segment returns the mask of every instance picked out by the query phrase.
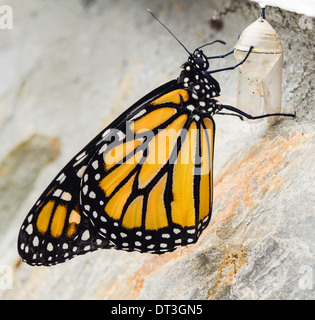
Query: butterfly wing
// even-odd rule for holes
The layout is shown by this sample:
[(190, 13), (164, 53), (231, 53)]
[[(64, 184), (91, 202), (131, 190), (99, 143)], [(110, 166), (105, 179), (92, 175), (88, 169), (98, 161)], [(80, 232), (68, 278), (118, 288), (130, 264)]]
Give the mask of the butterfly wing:
[(50, 265), (63, 262), (77, 255), (86, 253), (101, 248), (114, 248), (122, 250), (161, 253), (174, 250), (179, 246), (195, 243), (203, 230), (209, 223), (212, 209), (212, 167), (213, 159), (214, 123), (213, 118), (194, 114), (190, 92), (181, 87), (176, 81), (172, 81), (155, 90), (131, 107), (95, 138), (68, 163), (47, 188), (26, 217), (19, 234), (18, 249), (23, 260), (32, 265)]
[(116, 144), (109, 145), (91, 159), (91, 164), (86, 170), (82, 180), (81, 197), (84, 212), (91, 220), (102, 236), (107, 238), (114, 244), (116, 249), (131, 251), (149, 252), (160, 254), (196, 242), (202, 231), (209, 224), (212, 207), (212, 174), (214, 134), (215, 128), (213, 118), (194, 114), (192, 106), (193, 101), (189, 91), (179, 86), (152, 101), (146, 108), (141, 110), (125, 123), (124, 130)]
[(85, 172), (90, 165), (93, 167), (93, 161), (91, 164), (91, 159), (96, 155), (103, 152), (111, 141), (119, 141), (122, 133), (118, 128), (123, 128), (126, 121), (134, 116), (135, 113), (143, 112), (150, 102), (177, 86), (176, 81), (172, 81), (155, 90), (132, 106), (100, 133), (68, 163), (47, 188), (27, 215), (21, 227), (18, 239), (18, 251), (22, 259), (26, 262), (32, 265), (50, 265), (63, 262), (75, 256), (101, 248), (109, 248), (114, 245), (98, 231), (100, 230), (92, 224), (93, 220), (89, 214), (84, 215), (80, 197), (80, 190)]
[(23, 260), (32, 265), (49, 265), (63, 262), (77, 255), (100, 248), (106, 248), (110, 247), (110, 242), (106, 239), (100, 236), (87, 217), (83, 215), (79, 199), (81, 178), (88, 162), (87, 155), (82, 154), (74, 158), (54, 180), (42, 195), (30, 211), (21, 227), (18, 240), (18, 251)]

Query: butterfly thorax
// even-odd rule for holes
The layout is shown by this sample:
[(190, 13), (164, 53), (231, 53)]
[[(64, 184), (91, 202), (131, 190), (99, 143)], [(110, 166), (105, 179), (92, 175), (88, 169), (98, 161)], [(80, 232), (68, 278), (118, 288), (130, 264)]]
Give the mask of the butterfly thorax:
[(193, 54), (189, 56), (188, 61), (184, 63), (182, 67), (183, 69), (177, 81), (182, 84), (186, 89), (190, 91), (194, 107), (195, 107), (195, 113), (206, 113), (212, 115), (221, 110), (221, 106), (219, 102), (214, 98), (220, 96), (220, 88), (219, 84), (211, 75), (206, 73), (209, 67), (209, 63), (206, 57), (200, 49), (196, 49)]

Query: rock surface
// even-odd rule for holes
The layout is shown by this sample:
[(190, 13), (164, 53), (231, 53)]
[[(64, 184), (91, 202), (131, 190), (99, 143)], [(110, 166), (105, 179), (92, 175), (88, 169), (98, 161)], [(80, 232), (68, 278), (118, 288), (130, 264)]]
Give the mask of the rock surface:
[[(227, 47), (216, 45), (209, 47), (209, 54), (220, 54), (231, 50), (238, 36), (244, 28), (257, 18), (259, 10), (257, 3), (237, 0), (231, 6), (229, 1), (187, 0), (157, 2), (152, 0), (126, 1), (98, 0), (38, 1), (0, 0), (0, 4), (9, 4), (13, 9), (13, 30), (0, 30), (0, 228), (0, 267), (8, 266), (12, 272), (12, 285), (7, 288), (1, 286), (0, 299), (314, 299), (315, 237), (315, 172), (314, 165), (315, 143), (314, 53), (313, 30), (299, 28), (300, 15), (275, 8), (266, 9), (266, 17), (280, 35), (285, 53), (283, 87), (283, 111), (292, 105), (297, 114), (295, 119), (284, 119), (270, 126), (263, 122), (252, 124), (230, 117), (216, 116), (217, 127), (215, 157), (214, 210), (212, 220), (197, 244), (160, 256), (104, 250), (88, 254), (51, 268), (39, 267), (34, 268), (20, 262), (16, 249), (18, 230), (27, 212), (50, 181), (76, 152), (125, 109), (155, 87), (178, 76), (181, 64), (187, 58), (185, 52), (169, 34), (146, 13), (148, 7), (159, 16), (190, 50), (204, 43), (217, 39), (226, 40)], [(221, 85), (223, 98), (227, 103), (234, 104), (236, 93), (236, 70), (216, 75)], [(213, 68), (234, 65), (233, 56), (222, 60), (213, 61)], [(222, 21), (218, 23), (209, 23), (209, 19), (220, 12)]]

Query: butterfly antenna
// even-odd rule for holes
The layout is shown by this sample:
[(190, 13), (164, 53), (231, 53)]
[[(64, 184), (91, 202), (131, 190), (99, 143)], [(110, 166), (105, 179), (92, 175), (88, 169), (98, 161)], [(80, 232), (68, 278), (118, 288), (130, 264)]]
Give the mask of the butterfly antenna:
[(211, 45), (215, 43), (220, 43), (224, 45), (226, 45), (226, 42), (221, 40), (214, 40), (214, 41), (207, 43), (197, 48), (198, 49), (200, 49), (206, 46)]
[(191, 54), (188, 50), (183, 44), (171, 31), (167, 26), (160, 21), (150, 9), (147, 9), (147, 10), (153, 17), (154, 18), (170, 33), (185, 50), (190, 56)]

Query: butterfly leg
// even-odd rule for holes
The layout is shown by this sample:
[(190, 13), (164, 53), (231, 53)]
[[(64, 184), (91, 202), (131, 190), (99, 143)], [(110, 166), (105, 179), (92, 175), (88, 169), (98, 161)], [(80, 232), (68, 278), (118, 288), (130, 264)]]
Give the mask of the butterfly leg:
[[(235, 112), (236, 113), (235, 116), (237, 116), (243, 120), (242, 116), (248, 119), (253, 120), (270, 117), (275, 116), (280, 116), (295, 117), (295, 113), (293, 114), (280, 113), (266, 114), (257, 116), (253, 116), (244, 112), (239, 109), (232, 106), (226, 105), (221, 105), (222, 109), (220, 110), (224, 109)], [(224, 114), (226, 113), (217, 113), (220, 114)], [(231, 114), (226, 114), (228, 115), (233, 115)]]
[(253, 49), (255, 47), (251, 46), (250, 47), (245, 57), (244, 58), (244, 59), (234, 66), (226, 68), (219, 69), (205, 72), (204, 74), (206, 75), (209, 74), (220, 72), (222, 71), (233, 70), (242, 64), (246, 61), (249, 55)]
[(215, 114), (224, 115), (235, 116), (239, 118), (243, 121), (244, 120), (243, 117), (237, 114), (232, 113), (218, 112)]

